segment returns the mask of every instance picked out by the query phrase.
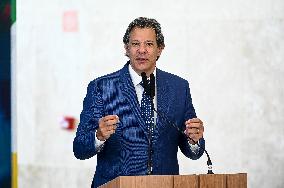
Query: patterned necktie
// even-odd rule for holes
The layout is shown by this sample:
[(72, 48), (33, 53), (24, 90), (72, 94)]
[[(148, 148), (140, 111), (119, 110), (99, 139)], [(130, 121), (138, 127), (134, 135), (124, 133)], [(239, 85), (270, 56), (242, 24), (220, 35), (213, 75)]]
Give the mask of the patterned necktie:
[[(146, 94), (145, 89), (144, 90), (142, 96), (141, 104), (141, 108), (142, 116), (145, 121), (145, 122), (150, 134), (151, 134), (151, 137), (153, 137), (154, 118), (154, 114), (152, 114), (151, 107), (151, 100), (150, 96)], [(142, 81), (140, 84), (142, 85)]]
[[(154, 115), (151, 110), (151, 100), (150, 95), (147, 95), (145, 89), (145, 87), (142, 95), (141, 106), (141, 108), (142, 116), (145, 121), (146, 127), (147, 125), (149, 135), (148, 139), (149, 143), (148, 159), (147, 168), (147, 174), (150, 175), (153, 173), (153, 163), (152, 158), (153, 152), (152, 143), (154, 123)], [(141, 81), (141, 83), (139, 84), (143, 86)]]

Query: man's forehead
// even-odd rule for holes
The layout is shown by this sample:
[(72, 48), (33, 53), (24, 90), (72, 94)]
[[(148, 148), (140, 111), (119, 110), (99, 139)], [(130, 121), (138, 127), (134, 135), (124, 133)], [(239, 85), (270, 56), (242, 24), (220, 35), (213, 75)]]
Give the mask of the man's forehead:
[(137, 27), (133, 29), (132, 29), (130, 33), (130, 38), (134, 37), (133, 36), (133, 35), (137, 36), (141, 34), (141, 35), (145, 36), (145, 33), (147, 36), (147, 34), (151, 37), (156, 38), (156, 33), (154, 29), (152, 28), (141, 28)]

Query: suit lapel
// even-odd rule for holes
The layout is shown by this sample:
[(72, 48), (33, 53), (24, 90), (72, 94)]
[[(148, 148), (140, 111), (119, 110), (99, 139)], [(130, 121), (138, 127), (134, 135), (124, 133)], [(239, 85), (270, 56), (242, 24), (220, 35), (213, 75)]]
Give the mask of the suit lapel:
[(131, 109), (131, 110), (133, 113), (138, 124), (141, 128), (147, 137), (148, 137), (148, 131), (145, 123), (141, 114), (141, 111), (140, 106), (138, 101), (136, 92), (128, 70), (129, 63), (127, 63), (123, 68), (121, 71), (120, 79), (121, 83), (121, 89), (122, 93)]
[[(168, 94), (169, 88), (169, 84), (167, 79), (161, 70), (157, 69), (156, 73), (157, 93), (157, 108), (158, 112), (162, 113), (162, 116), (166, 116), (166, 119), (170, 108), (169, 107), (169, 92)], [(158, 134), (157, 136), (159, 136), (164, 129), (165, 131), (165, 126), (167, 126), (167, 123), (163, 119), (161, 116), (157, 115), (157, 130), (156, 130)]]

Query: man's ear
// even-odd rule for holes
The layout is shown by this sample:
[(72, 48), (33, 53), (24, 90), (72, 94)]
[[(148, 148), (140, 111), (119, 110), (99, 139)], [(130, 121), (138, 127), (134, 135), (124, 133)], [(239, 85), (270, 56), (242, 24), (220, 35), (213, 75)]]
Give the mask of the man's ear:
[(126, 43), (124, 46), (125, 50), (125, 55), (128, 56), (129, 56), (129, 47)]
[(165, 47), (158, 47), (158, 56), (160, 56), (164, 48)]

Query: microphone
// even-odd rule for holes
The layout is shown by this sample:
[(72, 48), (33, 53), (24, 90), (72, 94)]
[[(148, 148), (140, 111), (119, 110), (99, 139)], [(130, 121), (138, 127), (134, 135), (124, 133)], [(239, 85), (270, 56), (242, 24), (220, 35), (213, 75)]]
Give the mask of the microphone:
[(153, 100), (155, 96), (155, 77), (153, 73), (150, 74), (150, 81), (147, 80), (147, 77), (145, 72), (143, 72), (141, 73), (142, 81), (142, 85), (146, 93), (146, 95), (149, 95), (152, 101), (152, 105), (153, 104)]
[(151, 74), (150, 75), (150, 85), (148, 84), (147, 77), (145, 72), (142, 72), (141, 74), (142, 78), (143, 86), (147, 95), (150, 95), (151, 99), (152, 112), (155, 111), (158, 115), (159, 116), (168, 123), (177, 129), (177, 131), (181, 133), (183, 135), (188, 139), (192, 141), (200, 147), (206, 154), (207, 158), (207, 162), (208, 170), (207, 174), (214, 174), (212, 168), (212, 162), (210, 157), (206, 149), (203, 147), (197, 142), (196, 142), (191, 138), (186, 135), (176, 124), (171, 121), (162, 113), (157, 111), (154, 107), (153, 98), (154, 100), (155, 92), (155, 77), (153, 73)]
[(142, 81), (142, 85), (147, 95), (150, 95), (150, 87), (148, 83), (147, 77), (145, 72), (143, 72), (141, 73)]

